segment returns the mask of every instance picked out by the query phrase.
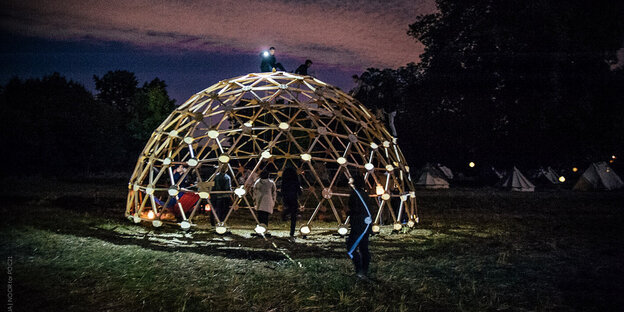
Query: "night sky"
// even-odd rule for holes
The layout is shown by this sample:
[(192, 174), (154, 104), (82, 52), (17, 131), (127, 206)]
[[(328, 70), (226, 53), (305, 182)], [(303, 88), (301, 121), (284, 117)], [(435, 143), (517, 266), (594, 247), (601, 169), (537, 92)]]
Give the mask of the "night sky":
[(423, 0), (368, 1), (316, 1), (312, 0), (254, 1), (170, 1), (118, 0), (94, 1), (77, 0), (61, 1), (28, 1), (6, 0), (0, 3), (2, 18), (0, 22), (0, 83), (5, 84), (13, 75), (22, 78), (39, 77), (56, 71), (67, 77), (83, 84), (90, 90), (94, 90), (93, 75), (103, 76), (108, 70), (123, 69), (135, 72), (141, 83), (157, 76), (167, 82), (171, 96), (181, 103), (193, 94), (223, 79), (259, 71), (259, 53), (270, 46), (275, 46), (277, 59), (291, 72), (306, 59), (312, 59), (314, 64), (310, 72), (321, 80), (348, 90), (353, 86), (350, 77), (370, 67), (396, 67), (417, 61), (424, 47), (406, 34), (409, 23), (414, 22), (417, 15), (434, 11), (433, 1)]

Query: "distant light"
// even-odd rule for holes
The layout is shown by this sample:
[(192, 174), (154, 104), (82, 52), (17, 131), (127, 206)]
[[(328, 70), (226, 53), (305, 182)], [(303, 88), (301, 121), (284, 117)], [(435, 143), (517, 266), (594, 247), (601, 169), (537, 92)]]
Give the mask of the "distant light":
[(259, 224), (257, 225), (256, 225), (255, 229), (254, 229), (257, 234), (264, 234), (267, 230), (263, 225)]
[(397, 231), (401, 230), (402, 226), (400, 223), (396, 223), (393, 225), (393, 229), (396, 231)]
[(388, 164), (389, 165), (385, 165), (387, 166), (385, 167), (388, 172), (392, 172), (394, 169), (394, 167), (392, 165)]
[(560, 176), (558, 180), (562, 183), (565, 182), (565, 177), (564, 176)]
[(378, 147), (379, 146), (375, 143), (373, 141), (370, 145), (372, 149), (377, 149)]
[(381, 198), (384, 200), (388, 200), (390, 199), (390, 195), (387, 193), (385, 193), (381, 195)]
[(468, 164), (470, 168), (474, 168), (475, 167), (475, 163), (471, 161), (472, 162), (468, 162), (470, 163)]
[(300, 155), (302, 156), (300, 156), (302, 160), (306, 161), (310, 161), (311, 159), (311, 155), (306, 153), (302, 154)]
[(157, 228), (162, 226), (162, 222), (159, 220), (154, 220), (153, 222), (152, 220), (152, 225)]
[(263, 54), (264, 57), (269, 57), (270, 53), (268, 51), (264, 51)]
[(151, 210), (150, 210), (147, 215), (147, 218), (150, 219), (150, 220), (155, 218), (155, 213)]
[(573, 167), (572, 170), (573, 172), (577, 172), (578, 170), (578, 168), (577, 167)]
[(207, 133), (210, 138), (215, 139), (219, 136), (219, 132), (216, 130), (209, 130), (208, 133)]
[(337, 231), (338, 231), (338, 234), (342, 236), (346, 235), (348, 232), (348, 228), (344, 225), (340, 225)]
[(372, 226), (372, 232), (377, 233), (381, 232), (380, 231), (380, 226), (376, 224)]
[(415, 226), (415, 222), (413, 220), (409, 220), (407, 223), (408, 227), (413, 228)]
[(216, 230), (216, 233), (221, 235), (226, 233), (228, 228), (223, 225), (218, 225), (215, 230)]
[(615, 160), (611, 159), (610, 158), (609, 163), (613, 164), (611, 163), (614, 163), (614, 161)]
[(246, 191), (243, 186), (239, 186), (241, 187), (235, 189), (234, 192), (237, 196), (242, 197), (246, 194)]
[(348, 161), (343, 157), (338, 157), (337, 159), (337, 163), (341, 165), (343, 165)]
[(385, 193), (385, 191), (382, 185), (378, 184), (376, 186), (376, 193), (379, 197), (380, 196)]
[(616, 156), (614, 155), (611, 156), (612, 159), (616, 159)]
[(285, 122), (280, 122), (278, 126), (280, 128), (278, 129), (287, 130), (289, 128), (289, 124)]
[(186, 221), (182, 221), (180, 224), (180, 226), (182, 230), (186, 230), (190, 229), (191, 225), (190, 222)]
[(306, 226), (302, 226), (300, 229), (301, 234), (305, 235), (310, 234), (311, 231), (309, 226), (305, 225)]
[(366, 163), (364, 166), (364, 168), (368, 171), (372, 171), (374, 169), (374, 165), (371, 163)]
[(218, 157), (218, 160), (223, 163), (228, 163), (230, 159), (229, 155), (223, 154)]
[(187, 163), (190, 167), (194, 167), (198, 165), (199, 162), (198, 161), (196, 158), (190, 158), (187, 162)]
[(606, 172), (609, 173), (610, 171), (610, 169), (606, 169)]
[(267, 150), (265, 152), (264, 150), (261, 154), (261, 157), (264, 158), (266, 158), (267, 159), (272, 157), (271, 153)]

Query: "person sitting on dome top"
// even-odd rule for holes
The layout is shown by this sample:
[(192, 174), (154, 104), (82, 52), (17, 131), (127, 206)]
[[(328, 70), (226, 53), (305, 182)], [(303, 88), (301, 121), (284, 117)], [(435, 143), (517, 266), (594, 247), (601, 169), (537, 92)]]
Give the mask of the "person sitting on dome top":
[(260, 66), (261, 72), (272, 72), (273, 70), (277, 70), (286, 71), (284, 68), (281, 63), (277, 63), (276, 60), (274, 53), (275, 55), (275, 47), (270, 47), (268, 51), (265, 51), (261, 53), (261, 64)]
[(308, 69), (312, 64), (313, 63), (311, 60), (307, 59), (304, 64), (302, 64), (295, 70), (295, 74), (304, 75), (308, 75)]

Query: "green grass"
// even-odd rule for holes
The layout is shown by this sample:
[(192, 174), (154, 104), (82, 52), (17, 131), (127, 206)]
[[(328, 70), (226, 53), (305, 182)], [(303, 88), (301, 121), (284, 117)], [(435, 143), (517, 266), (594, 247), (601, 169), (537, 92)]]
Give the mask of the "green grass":
[[(123, 216), (126, 190), (124, 182), (97, 181), (57, 182), (36, 183), (35, 191), (14, 191), (2, 195), (0, 242), (2, 258), (12, 257), (14, 311), (617, 311), (624, 305), (624, 233), (623, 193), (575, 193), (567, 191), (524, 194), (500, 192), (490, 189), (474, 190), (420, 191), (418, 200), (421, 222), (416, 229), (404, 234), (374, 236), (371, 241), (372, 261), (372, 282), (363, 282), (354, 277), (351, 264), (345, 254), (344, 239), (329, 234), (314, 235), (291, 244), (286, 239), (286, 225), (274, 216), (270, 227), (275, 235), (267, 241), (248, 237), (252, 229), (234, 229), (232, 235), (220, 236), (201, 229), (186, 234), (169, 227), (158, 229), (130, 224)], [(273, 247), (271, 242), (294, 259), (295, 264)]]

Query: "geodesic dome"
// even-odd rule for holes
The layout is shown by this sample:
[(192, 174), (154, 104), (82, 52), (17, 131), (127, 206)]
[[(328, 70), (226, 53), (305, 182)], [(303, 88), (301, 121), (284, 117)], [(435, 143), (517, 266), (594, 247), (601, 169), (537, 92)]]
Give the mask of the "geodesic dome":
[[(417, 221), (416, 200), (408, 166), (396, 140), (381, 123), (360, 103), (339, 89), (310, 76), (303, 76), (282, 72), (256, 73), (221, 81), (198, 93), (174, 110), (154, 132), (140, 155), (129, 183), (126, 216), (136, 222), (147, 221), (159, 226), (166, 222), (177, 224), (186, 229), (198, 223), (198, 214), (210, 205), (210, 198), (216, 195), (227, 196), (232, 200), (226, 216), (219, 219), (213, 208), (210, 212), (217, 221), (217, 231), (223, 230), (232, 216), (246, 214), (252, 222), (258, 223), (250, 191), (260, 171), (268, 170), (279, 189), (281, 174), (288, 165), (297, 171), (303, 190), (299, 203), (305, 213), (305, 227), (322, 216), (335, 219), (337, 227), (343, 227), (349, 222), (346, 218), (347, 202), (350, 191), (348, 180), (354, 174), (363, 175), (374, 204), (374, 230), (378, 231), (382, 216), (390, 216), (395, 229), (401, 229), (401, 220), (408, 220), (410, 227)], [(215, 176), (225, 170), (231, 178), (232, 190), (213, 191)]]

